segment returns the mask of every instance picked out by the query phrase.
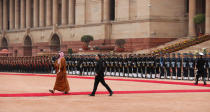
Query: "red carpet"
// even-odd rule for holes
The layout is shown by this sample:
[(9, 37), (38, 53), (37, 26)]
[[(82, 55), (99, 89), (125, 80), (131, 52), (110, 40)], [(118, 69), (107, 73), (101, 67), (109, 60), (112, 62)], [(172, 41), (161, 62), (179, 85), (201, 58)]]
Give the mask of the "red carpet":
[[(114, 94), (132, 94), (149, 93), (184, 93), (201, 92), (210, 92), (210, 89), (200, 89), (198, 90), (153, 90), (135, 91), (115, 91)], [(195, 85), (193, 83), (181, 82), (163, 81), (154, 80), (149, 80), (133, 79), (129, 79), (111, 78), (104, 78), (107, 80), (120, 81), (137, 82), (152, 83), (165, 84), (180, 85), (195, 86), (210, 87), (210, 84), (204, 86), (203, 84)], [(61, 93), (57, 93), (53, 94), (49, 93), (23, 93), (19, 94), (0, 94), (0, 97), (32, 97), (49, 96), (58, 96), (65, 95), (65, 94)], [(31, 74), (27, 74), (9, 73), (0, 73), (0, 75), (11, 75), (28, 76), (33, 76), (50, 77), (56, 77), (56, 75), (49, 75)], [(70, 94), (66, 94), (68, 95), (87, 95), (91, 93), (89, 92), (71, 92)], [(94, 77), (76, 76), (68, 76), (68, 78), (72, 78), (87, 79), (94, 79)], [(98, 92), (95, 94), (108, 94), (108, 92), (104, 92), (100, 91), (102, 92)]]
[[(114, 94), (137, 94), (152, 93), (187, 93), (202, 92), (210, 92), (210, 89), (202, 89), (200, 90), (153, 90), (137, 91), (114, 91)], [(92, 92), (72, 92), (68, 94), (58, 93), (53, 94), (49, 93), (30, 93), (14, 94), (0, 94), (0, 97), (34, 97), (49, 96), (58, 96), (73, 95), (87, 95), (91, 93)], [(100, 91), (98, 92), (95, 93), (97, 94), (108, 94), (108, 92)]]
[[(121, 81), (136, 82), (152, 83), (166, 84), (179, 85), (195, 86), (208, 87), (210, 87), (210, 84), (204, 85), (201, 83), (197, 85), (195, 85), (192, 83), (183, 82), (167, 81), (160, 81), (152, 79), (147, 80), (137, 79), (127, 79), (111, 78), (105, 78), (105, 80)], [(0, 75), (13, 75), (28, 76), (34, 76), (49, 77), (56, 77), (56, 75), (48, 75), (32, 74), (25, 74), (9, 73), (0, 73)], [(94, 77), (80, 76), (68, 76), (66, 77), (71, 78), (86, 79), (94, 79)], [(200, 82), (202, 82), (201, 80)]]

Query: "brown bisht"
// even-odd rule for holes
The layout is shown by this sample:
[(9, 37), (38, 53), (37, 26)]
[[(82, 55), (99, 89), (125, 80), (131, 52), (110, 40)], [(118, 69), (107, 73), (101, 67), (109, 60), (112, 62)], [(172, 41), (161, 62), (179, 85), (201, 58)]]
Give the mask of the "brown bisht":
[(60, 61), (60, 64), (58, 64), (58, 60), (55, 62), (54, 67), (55, 65), (57, 76), (56, 74), (56, 79), (54, 87), (54, 90), (63, 91), (61, 92), (68, 93), (70, 91), (69, 82), (68, 84), (66, 69), (66, 61), (64, 57), (62, 57)]

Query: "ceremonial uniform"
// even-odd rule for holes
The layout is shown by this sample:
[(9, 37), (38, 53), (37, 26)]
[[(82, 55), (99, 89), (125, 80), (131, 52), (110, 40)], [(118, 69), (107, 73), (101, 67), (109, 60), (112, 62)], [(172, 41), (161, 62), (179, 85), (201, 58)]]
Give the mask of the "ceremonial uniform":
[(182, 76), (181, 74), (182, 62), (182, 57), (181, 59), (180, 54), (178, 54), (178, 58), (176, 58), (176, 62), (177, 72), (177, 79), (181, 79), (181, 75)]
[(167, 77), (168, 78), (172, 77), (171, 76), (171, 70), (170, 72), (171, 66), (171, 59), (169, 53), (168, 56), (165, 60), (165, 65)]
[(189, 54), (192, 56), (189, 58), (189, 71), (190, 73), (189, 74), (190, 80), (193, 80), (195, 76), (195, 72), (194, 74), (195, 68), (195, 59), (193, 58), (193, 54)]
[(176, 62), (177, 64), (175, 54), (172, 54), (173, 58), (172, 56), (171, 61), (172, 74), (172, 78), (175, 79), (176, 79)]
[(188, 74), (189, 64), (189, 60), (186, 53), (185, 55), (184, 53), (183, 64), (183, 79), (187, 79), (188, 78)]

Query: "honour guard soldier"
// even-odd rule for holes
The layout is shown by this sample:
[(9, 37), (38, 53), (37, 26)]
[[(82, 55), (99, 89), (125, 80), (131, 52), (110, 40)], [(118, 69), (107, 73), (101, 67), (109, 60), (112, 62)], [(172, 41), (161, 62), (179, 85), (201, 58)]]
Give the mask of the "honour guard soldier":
[(133, 58), (131, 54), (129, 54), (129, 56), (127, 60), (128, 64), (128, 69), (129, 73), (128, 71), (128, 77), (132, 77), (133, 73), (132, 75), (132, 58)]
[(114, 61), (115, 61), (113, 57), (113, 54), (110, 58), (111, 70), (111, 76), (114, 76), (115, 75), (114, 70), (115, 72)]
[(170, 54), (166, 54), (167, 58), (165, 60), (165, 65), (167, 77), (169, 79), (171, 76), (171, 70), (170, 72), (171, 65), (171, 61)]
[(164, 70), (165, 66), (165, 59), (162, 53), (160, 53), (160, 77), (158, 78), (162, 79), (160, 78), (165, 77), (165, 68)]
[(138, 77), (137, 68), (137, 55), (134, 55), (132, 59), (132, 67), (133, 77)]
[(142, 77), (142, 61), (141, 63), (142, 59), (142, 55), (139, 54), (137, 58), (137, 71), (138, 77), (142, 78), (140, 77)]
[(176, 79), (176, 60), (175, 53), (172, 53), (171, 63), (172, 73), (172, 79)]
[(124, 63), (123, 61), (124, 65), (124, 73), (125, 75), (124, 74), (125, 77), (129, 76), (129, 72), (128, 63), (128, 58), (126, 54), (124, 57)]
[(120, 69), (119, 64), (119, 60), (118, 56), (115, 56), (114, 59), (114, 74), (115, 76), (119, 76), (119, 71)]
[(157, 75), (160, 74), (160, 59), (159, 55), (156, 55), (155, 60), (155, 78), (161, 77)]
[(195, 68), (195, 61), (194, 57), (192, 53), (190, 53), (189, 64), (189, 77), (190, 75), (189, 79), (192, 80), (193, 80), (195, 76), (194, 72)]
[(146, 63), (147, 59), (145, 54), (143, 54), (142, 63), (142, 73), (143, 71), (142, 76), (144, 78), (146, 78)]
[(70, 56), (66, 56), (65, 59), (66, 57), (66, 68), (68, 75), (70, 72)]
[(155, 74), (156, 70), (156, 59), (155, 55), (152, 55), (151, 60), (151, 74), (152, 74), (151, 78), (154, 78), (152, 79), (156, 78), (156, 72)]
[(119, 60), (119, 68), (120, 68), (119, 72), (121, 77), (125, 76), (124, 75), (123, 71), (124, 67), (123, 61), (123, 57), (124, 56), (120, 55)]
[(182, 66), (182, 61), (181, 54), (180, 53), (176, 54), (179, 56), (176, 58), (176, 62), (177, 72), (177, 79), (181, 79), (181, 72), (182, 74), (181, 70)]
[(188, 61), (189, 61), (186, 53), (184, 53), (183, 64), (183, 79), (187, 79), (188, 75), (188, 66), (189, 68)]

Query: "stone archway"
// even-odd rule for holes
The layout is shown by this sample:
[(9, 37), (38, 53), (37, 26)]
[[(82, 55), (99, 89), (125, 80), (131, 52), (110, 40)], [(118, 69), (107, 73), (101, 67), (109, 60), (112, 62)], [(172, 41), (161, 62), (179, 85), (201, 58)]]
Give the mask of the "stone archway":
[(32, 56), (32, 41), (30, 37), (28, 36), (27, 36), (24, 41), (24, 56)]
[(51, 52), (55, 52), (60, 51), (60, 39), (58, 35), (56, 34), (54, 34), (51, 39), (50, 42), (50, 48)]
[(4, 37), (1, 42), (1, 49), (8, 49), (8, 42), (6, 38)]

